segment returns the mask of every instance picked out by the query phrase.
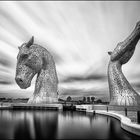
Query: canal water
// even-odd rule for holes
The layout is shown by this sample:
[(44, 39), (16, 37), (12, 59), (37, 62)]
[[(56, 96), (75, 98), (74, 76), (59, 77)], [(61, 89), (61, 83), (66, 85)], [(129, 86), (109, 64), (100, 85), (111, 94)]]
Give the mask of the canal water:
[(83, 112), (61, 111), (45, 111), (37, 110), (33, 111), (29, 110), (30, 111), (24, 110), (26, 111), (16, 110), (17, 111), (11, 110), (0, 110), (0, 139), (54, 139), (120, 139), (127, 140), (136, 139), (140, 139), (140, 137), (137, 136), (129, 133), (124, 130), (120, 127), (120, 122), (116, 119), (112, 117), (108, 117), (103, 115), (99, 115), (87, 114)]

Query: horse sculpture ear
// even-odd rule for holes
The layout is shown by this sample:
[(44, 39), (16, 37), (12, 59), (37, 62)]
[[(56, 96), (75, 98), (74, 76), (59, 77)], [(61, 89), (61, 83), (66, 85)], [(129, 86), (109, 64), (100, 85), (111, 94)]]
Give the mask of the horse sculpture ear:
[(28, 42), (26, 45), (26, 47), (30, 48), (29, 47), (34, 43), (34, 36), (32, 36), (32, 37)]

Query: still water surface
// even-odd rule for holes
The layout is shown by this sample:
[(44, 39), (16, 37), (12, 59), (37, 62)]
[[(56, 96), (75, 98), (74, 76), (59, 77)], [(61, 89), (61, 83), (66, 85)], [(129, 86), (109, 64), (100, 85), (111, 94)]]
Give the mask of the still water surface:
[(120, 128), (120, 122), (116, 119), (114, 118), (101, 115), (97, 115), (87, 114), (87, 115), (83, 112), (74, 112), (66, 111), (62, 112), (58, 111), (42, 111), (38, 110), (34, 111), (21, 111), (5, 110), (1, 110), (0, 113), (0, 139), (45, 139), (49, 138), (54, 139), (124, 139), (128, 140), (135, 139), (140, 139), (140, 137), (137, 136), (129, 133)]

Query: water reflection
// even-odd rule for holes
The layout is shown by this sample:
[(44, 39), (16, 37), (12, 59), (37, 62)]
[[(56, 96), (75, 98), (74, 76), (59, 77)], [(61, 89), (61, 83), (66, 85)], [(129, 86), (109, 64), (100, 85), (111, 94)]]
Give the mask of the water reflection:
[(14, 134), (15, 138), (19, 138), (18, 139), (22, 137), (24, 139), (26, 138), (31, 139), (40, 138), (38, 139), (52, 138), (52, 139), (56, 138), (57, 127), (58, 117), (58, 112), (46, 112), (41, 111), (37, 112), (25, 112), (25, 119), (21, 122), (19, 122), (15, 128), (15, 132)]
[[(34, 139), (38, 138), (42, 139), (49, 138), (54, 138), (56, 137), (58, 117), (58, 112), (54, 111), (48, 112), (50, 111), (45, 112), (41, 111), (0, 111), (0, 138), (9, 139)], [(5, 127), (5, 128), (3, 127), (4, 125)]]
[(119, 121), (111, 117), (100, 115), (87, 114), (82, 112), (74, 112), (66, 111), (62, 112), (52, 111), (15, 111), (9, 110), (5, 111), (0, 110), (0, 139), (45, 139), (49, 138), (54, 139), (139, 139), (140, 137), (138, 137), (127, 132), (122, 129), (121, 129)]

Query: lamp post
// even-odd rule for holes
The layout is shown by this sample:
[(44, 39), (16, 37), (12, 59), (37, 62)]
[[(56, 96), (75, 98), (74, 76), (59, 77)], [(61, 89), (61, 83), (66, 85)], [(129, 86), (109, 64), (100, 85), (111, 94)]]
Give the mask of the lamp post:
[(126, 94), (125, 96), (125, 116), (127, 116), (127, 112), (126, 101)]

